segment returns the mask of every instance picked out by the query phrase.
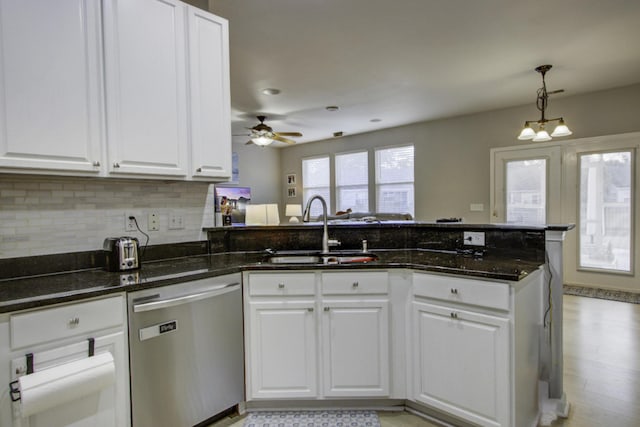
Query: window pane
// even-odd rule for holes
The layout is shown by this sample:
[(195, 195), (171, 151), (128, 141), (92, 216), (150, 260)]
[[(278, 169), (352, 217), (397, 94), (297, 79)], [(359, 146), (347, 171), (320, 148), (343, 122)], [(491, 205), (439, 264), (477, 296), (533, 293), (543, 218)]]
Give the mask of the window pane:
[(408, 213), (414, 216), (414, 188), (413, 184), (387, 184), (377, 186), (377, 202), (378, 206), (377, 211), (383, 213)]
[(376, 150), (376, 183), (380, 184), (404, 182), (414, 182), (414, 146), (406, 146), (404, 147), (398, 147)]
[[(303, 185), (303, 209), (308, 201), (313, 195), (319, 195), (323, 197), (327, 204), (328, 212), (331, 212), (330, 197), (330, 166), (329, 157), (302, 159)], [(310, 212), (311, 218), (316, 217), (322, 214), (322, 204), (318, 201), (314, 201)]]
[(631, 184), (632, 168), (630, 151), (610, 153), (599, 153), (580, 156), (580, 213), (579, 217), (580, 237), (580, 267), (627, 272), (631, 272), (631, 221), (632, 191)]
[(357, 153), (337, 154), (335, 158), (336, 178), (336, 196), (337, 210), (341, 211), (345, 211), (350, 208), (355, 212), (369, 212), (368, 187), (368, 152), (359, 152)]
[(506, 222), (509, 223), (542, 225), (546, 223), (546, 159), (528, 159), (530, 160), (512, 161), (506, 162)]
[(302, 163), (303, 175), (303, 185), (305, 188), (312, 187), (328, 187), (330, 180), (329, 181), (330, 174), (329, 157), (323, 157), (319, 158), (303, 159)]
[(414, 216), (415, 207), (414, 198), (414, 146), (403, 146), (377, 150), (375, 159), (376, 175), (376, 211), (384, 213), (408, 213)]

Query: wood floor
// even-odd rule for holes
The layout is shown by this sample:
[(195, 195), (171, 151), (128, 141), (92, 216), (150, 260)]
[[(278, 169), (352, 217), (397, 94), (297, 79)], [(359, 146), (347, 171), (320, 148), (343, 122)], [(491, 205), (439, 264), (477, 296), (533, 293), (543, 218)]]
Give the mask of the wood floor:
[[(568, 418), (555, 421), (552, 427), (640, 427), (640, 305), (592, 298), (564, 295), (564, 388), (571, 406)], [(420, 427), (435, 426), (422, 419), (406, 413), (380, 413), (382, 427)], [(242, 418), (222, 420), (214, 427), (242, 427)]]
[(571, 406), (568, 419), (554, 422), (552, 427), (640, 427), (640, 305), (583, 297), (564, 295), (564, 388)]

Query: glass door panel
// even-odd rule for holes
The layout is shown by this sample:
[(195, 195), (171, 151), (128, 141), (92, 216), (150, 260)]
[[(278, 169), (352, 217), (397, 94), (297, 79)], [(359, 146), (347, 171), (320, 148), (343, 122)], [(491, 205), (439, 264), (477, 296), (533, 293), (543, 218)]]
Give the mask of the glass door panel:
[(632, 221), (633, 192), (632, 187), (632, 151), (619, 151), (584, 154), (579, 155), (580, 180), (579, 223), (579, 268), (604, 270), (631, 273)]
[(506, 183), (505, 205), (506, 209), (506, 223), (538, 225), (546, 224), (546, 199), (547, 177), (547, 161), (543, 158), (538, 159), (516, 160), (507, 161), (505, 165)]

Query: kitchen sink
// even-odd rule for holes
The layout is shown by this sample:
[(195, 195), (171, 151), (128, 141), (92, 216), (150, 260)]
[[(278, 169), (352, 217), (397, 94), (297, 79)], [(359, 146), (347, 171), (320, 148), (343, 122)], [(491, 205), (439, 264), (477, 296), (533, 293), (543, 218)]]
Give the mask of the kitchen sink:
[(364, 263), (376, 261), (378, 257), (371, 253), (335, 251), (328, 254), (293, 251), (280, 251), (270, 254), (266, 261), (272, 264), (339, 264)]

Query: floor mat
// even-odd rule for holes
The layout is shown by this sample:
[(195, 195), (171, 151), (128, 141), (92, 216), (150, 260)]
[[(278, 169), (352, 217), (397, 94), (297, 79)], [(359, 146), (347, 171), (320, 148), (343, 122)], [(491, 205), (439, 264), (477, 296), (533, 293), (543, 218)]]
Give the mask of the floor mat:
[(249, 413), (244, 423), (244, 427), (380, 427), (380, 422), (378, 416), (375, 411), (351, 410), (326, 411), (319, 410), (315, 411), (271, 411), (255, 412)]
[(586, 287), (570, 285), (563, 285), (563, 294), (597, 298), (630, 303), (640, 304), (640, 294), (629, 292)]

